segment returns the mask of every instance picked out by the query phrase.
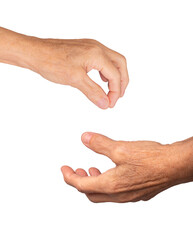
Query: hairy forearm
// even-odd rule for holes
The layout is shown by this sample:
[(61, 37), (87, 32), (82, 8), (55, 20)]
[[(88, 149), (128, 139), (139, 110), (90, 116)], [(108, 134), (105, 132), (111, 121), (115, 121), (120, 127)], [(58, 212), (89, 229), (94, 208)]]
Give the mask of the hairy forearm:
[(35, 42), (37, 41), (35, 37), (31, 37), (11, 31), (0, 27), (0, 62), (14, 65), (25, 68), (30, 68), (28, 69), (34, 70), (35, 66), (34, 66), (33, 62), (35, 51), (36, 46)]

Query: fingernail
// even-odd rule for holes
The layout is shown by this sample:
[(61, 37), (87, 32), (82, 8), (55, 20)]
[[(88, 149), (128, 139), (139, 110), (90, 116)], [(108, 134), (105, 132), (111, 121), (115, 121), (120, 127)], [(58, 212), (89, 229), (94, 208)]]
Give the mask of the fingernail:
[(104, 109), (108, 108), (109, 104), (109, 102), (107, 98), (101, 98), (98, 102), (98, 104), (97, 104), (100, 108)]
[(88, 145), (92, 136), (92, 133), (87, 133), (83, 134), (83, 135), (82, 139), (83, 143)]

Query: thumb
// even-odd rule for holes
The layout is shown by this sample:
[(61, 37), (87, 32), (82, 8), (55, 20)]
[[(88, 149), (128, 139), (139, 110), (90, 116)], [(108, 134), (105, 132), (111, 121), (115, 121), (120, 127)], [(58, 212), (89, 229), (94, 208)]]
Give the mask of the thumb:
[(112, 152), (115, 145), (115, 141), (107, 137), (100, 134), (89, 132), (87, 132), (82, 135), (81, 139), (85, 146), (86, 146), (97, 153), (105, 155), (110, 158), (111, 158)]
[(85, 74), (82, 81), (80, 87), (79, 85), (79, 90), (87, 96), (87, 98), (100, 108), (105, 109), (107, 109), (109, 106), (109, 100), (106, 94), (102, 88), (97, 84), (86, 74)]

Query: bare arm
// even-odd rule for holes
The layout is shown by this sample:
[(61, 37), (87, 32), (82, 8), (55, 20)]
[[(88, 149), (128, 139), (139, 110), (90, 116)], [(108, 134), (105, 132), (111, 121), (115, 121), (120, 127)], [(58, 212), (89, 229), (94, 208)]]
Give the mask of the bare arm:
[[(83, 92), (88, 98), (90, 100), (99, 107), (103, 109), (110, 107), (114, 107), (119, 97), (123, 96), (129, 81), (126, 60), (122, 55), (106, 47), (96, 40), (88, 39), (77, 39), (73, 40), (61, 39), (42, 39), (35, 37), (28, 36), (16, 33), (12, 31), (2, 28), (0, 28), (0, 62), (14, 65), (29, 69), (43, 76), (44, 78), (53, 82), (71, 86), (76, 88)], [(109, 91), (107, 95), (102, 88), (91, 79), (89, 77), (87, 73), (93, 69), (98, 70), (102, 80), (108, 83)]]
[(28, 37), (26, 36), (0, 27), (0, 62), (14, 65), (26, 68), (34, 68), (30, 65), (33, 65), (32, 54), (34, 52), (33, 45), (31, 40), (33, 39), (32, 37)]

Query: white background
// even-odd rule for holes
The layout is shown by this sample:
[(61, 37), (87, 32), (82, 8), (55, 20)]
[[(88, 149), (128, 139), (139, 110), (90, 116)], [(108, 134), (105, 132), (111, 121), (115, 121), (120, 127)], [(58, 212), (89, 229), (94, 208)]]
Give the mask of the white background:
[[(148, 202), (117, 204), (113, 203), (95, 204), (89, 202), (85, 196), (64, 183), (60, 168), (64, 163), (74, 168), (82, 167), (87, 169), (92, 166), (98, 167), (103, 171), (111, 167), (112, 163), (104, 157), (92, 152), (83, 145), (80, 140), (81, 134), (86, 131), (98, 132), (118, 140), (154, 140), (163, 143), (172, 143), (192, 136), (193, 132), (193, 43), (192, 27), (193, 23), (193, 10), (192, 1), (164, 0), (160, 1), (118, 0), (120, 1), (62, 0), (46, 1), (36, 0), (30, 1), (22, 0), (0, 1), (0, 22), (1, 26), (26, 34), (42, 37), (59, 38), (94, 38), (111, 48), (125, 55), (127, 59), (130, 78), (130, 84), (124, 98), (120, 99), (115, 108), (107, 110), (101, 110), (88, 101), (84, 95), (76, 89), (51, 83), (28, 70), (0, 63), (0, 240), (65, 239), (183, 239), (192, 239), (193, 189), (193, 183), (180, 185), (164, 192)], [(100, 83), (98, 75), (94, 72), (90, 74), (96, 81)]]

